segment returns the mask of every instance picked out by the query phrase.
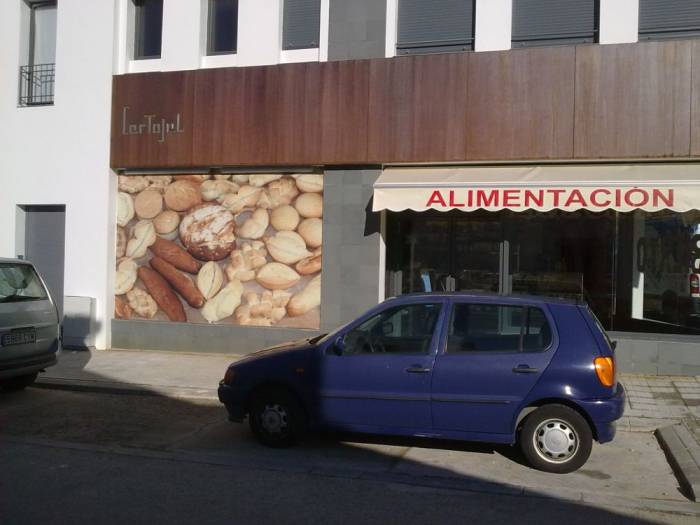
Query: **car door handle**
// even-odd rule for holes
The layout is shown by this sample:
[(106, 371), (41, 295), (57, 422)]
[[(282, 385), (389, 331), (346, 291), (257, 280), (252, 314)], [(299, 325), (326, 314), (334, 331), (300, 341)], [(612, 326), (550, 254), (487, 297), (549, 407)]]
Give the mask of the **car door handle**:
[(538, 369), (537, 368), (533, 368), (528, 365), (524, 364), (522, 364), (515, 367), (511, 370), (515, 373), (537, 373)]
[(418, 365), (414, 365), (407, 368), (404, 370), (408, 373), (428, 373), (432, 370), (430, 368), (426, 368)]

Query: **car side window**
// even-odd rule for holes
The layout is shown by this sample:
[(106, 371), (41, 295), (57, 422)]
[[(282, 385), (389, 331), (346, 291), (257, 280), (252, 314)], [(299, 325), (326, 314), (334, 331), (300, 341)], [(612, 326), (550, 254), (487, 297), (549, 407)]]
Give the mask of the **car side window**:
[(393, 307), (373, 316), (345, 334), (343, 342), (343, 355), (366, 354), (372, 353), (381, 354), (430, 354), (430, 345), (442, 305), (441, 303), (418, 303)]
[(550, 345), (552, 336), (549, 324), (543, 311), (539, 308), (507, 305), (459, 303), (454, 305), (450, 319), (446, 351), (450, 353), (471, 352), (531, 352), (542, 351)]

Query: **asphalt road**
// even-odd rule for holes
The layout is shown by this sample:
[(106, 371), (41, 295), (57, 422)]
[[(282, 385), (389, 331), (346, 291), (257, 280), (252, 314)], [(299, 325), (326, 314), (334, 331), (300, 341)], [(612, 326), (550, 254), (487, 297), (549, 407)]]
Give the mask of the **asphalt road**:
[(2, 525), (45, 522), (57, 523), (389, 523), (499, 523), (516, 520), (520, 523), (655, 523), (698, 523), (700, 507), (685, 500), (652, 435), (624, 433), (613, 444), (596, 447), (589, 463), (576, 473), (559, 477), (529, 470), (515, 449), (461, 443), (340, 436), (313, 436), (299, 448), (280, 451), (258, 447), (245, 426), (229, 424), (217, 402), (149, 396), (29, 389), (24, 392), (0, 395), (0, 521)]

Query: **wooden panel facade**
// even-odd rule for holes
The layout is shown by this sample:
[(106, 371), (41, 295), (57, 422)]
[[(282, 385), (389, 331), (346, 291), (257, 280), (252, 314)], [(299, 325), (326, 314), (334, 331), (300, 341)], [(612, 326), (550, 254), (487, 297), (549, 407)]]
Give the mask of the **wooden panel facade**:
[[(112, 136), (112, 168), (180, 168), (226, 166), (255, 166), (356, 165), (398, 162), (437, 162), (653, 158), (700, 156), (700, 44), (691, 40), (633, 44), (568, 46), (483, 53), (459, 53), (378, 59), (126, 75), (114, 77)], [(164, 119), (169, 133), (161, 133), (156, 125)]]

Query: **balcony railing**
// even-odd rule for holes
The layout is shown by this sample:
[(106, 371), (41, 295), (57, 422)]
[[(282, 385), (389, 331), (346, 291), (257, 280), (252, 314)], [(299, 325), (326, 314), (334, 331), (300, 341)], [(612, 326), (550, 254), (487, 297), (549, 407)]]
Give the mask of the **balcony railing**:
[(20, 87), (19, 102), (20, 106), (47, 105), (53, 104), (54, 100), (55, 68), (55, 63), (49, 64), (40, 64), (20, 67)]

